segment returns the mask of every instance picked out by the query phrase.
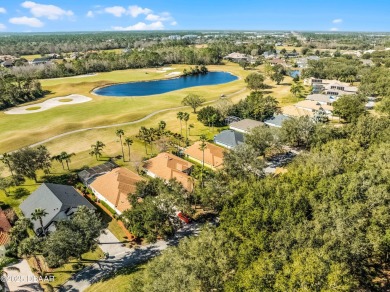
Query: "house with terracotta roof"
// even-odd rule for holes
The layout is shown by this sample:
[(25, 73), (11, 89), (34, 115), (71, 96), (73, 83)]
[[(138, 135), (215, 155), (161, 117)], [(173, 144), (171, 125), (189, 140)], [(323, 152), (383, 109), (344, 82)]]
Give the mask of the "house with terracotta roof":
[(130, 203), (128, 199), (128, 195), (136, 192), (136, 186), (137, 182), (144, 180), (142, 177), (126, 168), (120, 167), (121, 168), (116, 168), (98, 177), (89, 185), (91, 189), (97, 198), (105, 203), (115, 210), (118, 215), (121, 215), (123, 212), (131, 207)]
[(6, 248), (10, 240), (9, 232), (11, 229), (12, 228), (10, 223), (4, 211), (0, 208), (0, 256), (4, 256), (5, 254)]
[(150, 159), (145, 162), (143, 167), (147, 175), (148, 175), (154, 178), (160, 178), (167, 182), (172, 179), (175, 179), (182, 184), (185, 189), (190, 192), (193, 190), (193, 181), (190, 176), (193, 166), (193, 164), (172, 154), (165, 152), (159, 154), (155, 157)]
[[(218, 146), (211, 143), (206, 142), (206, 147), (204, 150), (204, 165), (215, 170), (221, 168), (223, 164), (223, 153), (225, 150), (221, 147)], [(194, 144), (187, 148), (184, 152), (188, 158), (198, 163), (202, 164), (203, 158), (203, 152), (200, 148), (201, 142), (197, 140)]]

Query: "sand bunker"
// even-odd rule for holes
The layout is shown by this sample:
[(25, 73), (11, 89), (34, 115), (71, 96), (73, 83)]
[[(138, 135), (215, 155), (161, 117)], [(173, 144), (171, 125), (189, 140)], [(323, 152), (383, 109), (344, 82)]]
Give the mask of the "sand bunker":
[(176, 71), (174, 72), (172, 72), (165, 75), (167, 76), (177, 76), (181, 74), (181, 73)]
[(41, 103), (13, 108), (4, 112), (6, 114), (31, 114), (44, 111), (58, 106), (66, 105), (83, 103), (91, 100), (93, 99), (82, 95), (74, 94), (72, 94), (67, 96), (62, 97), (58, 97), (47, 100)]

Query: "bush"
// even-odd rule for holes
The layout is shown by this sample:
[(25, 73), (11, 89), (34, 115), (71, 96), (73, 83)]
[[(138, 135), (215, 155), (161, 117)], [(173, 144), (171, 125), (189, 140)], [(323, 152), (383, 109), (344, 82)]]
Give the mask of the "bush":
[(117, 214), (115, 210), (108, 205), (108, 204), (103, 201), (100, 201), (100, 203), (114, 215), (115, 215)]
[(25, 188), (17, 188), (14, 192), (15, 199), (21, 199), (19, 198), (25, 197), (30, 195), (30, 191)]

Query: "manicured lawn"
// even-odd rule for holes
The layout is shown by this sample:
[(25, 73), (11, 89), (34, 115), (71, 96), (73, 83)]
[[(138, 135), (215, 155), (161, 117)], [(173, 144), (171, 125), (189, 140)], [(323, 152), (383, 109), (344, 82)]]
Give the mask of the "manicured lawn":
[[(189, 88), (159, 95), (125, 98), (96, 96), (90, 93), (93, 88), (107, 84), (118, 82), (156, 79), (164, 78), (166, 73), (158, 73), (156, 69), (142, 69), (138, 70), (128, 70), (100, 73), (95, 76), (42, 80), (42, 87), (53, 92), (44, 99), (57, 96), (64, 96), (74, 93), (82, 94), (93, 98), (93, 101), (81, 104), (71, 105), (66, 105), (38, 113), (27, 115), (7, 115), (0, 112), (0, 152), (10, 151), (45, 139), (61, 133), (77, 129), (124, 122), (140, 119), (150, 113), (165, 108), (181, 106), (181, 101), (188, 93), (196, 93), (210, 100), (217, 99), (221, 95), (236, 92), (245, 87), (244, 81), (242, 79), (227, 84)], [(243, 70), (236, 65), (226, 65), (224, 66), (209, 66), (210, 70), (221, 70), (230, 71), (242, 77), (249, 73)], [(189, 66), (178, 65), (173, 65), (174, 71), (180, 71)]]

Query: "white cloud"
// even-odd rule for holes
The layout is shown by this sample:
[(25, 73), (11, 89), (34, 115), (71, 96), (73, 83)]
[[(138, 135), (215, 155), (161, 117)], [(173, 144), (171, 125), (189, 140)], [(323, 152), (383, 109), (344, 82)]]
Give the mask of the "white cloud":
[(335, 24), (343, 22), (343, 20), (341, 19), (335, 19), (331, 22)]
[(2, 31), (6, 29), (6, 26), (4, 24), (0, 23), (0, 31)]
[(53, 5), (48, 5), (40, 4), (30, 1), (26, 1), (21, 4), (21, 6), (25, 8), (30, 9), (31, 14), (36, 17), (45, 17), (51, 20), (55, 20), (61, 18), (65, 16), (73, 16), (74, 14), (71, 10), (67, 10), (67, 11), (57, 6)]
[(139, 22), (133, 25), (126, 27), (118, 27), (120, 26), (113, 27), (114, 30), (125, 31), (144, 30), (160, 30), (164, 29), (164, 25), (161, 21), (157, 21), (149, 24), (143, 23), (145, 22)]
[(141, 14), (143, 14), (147, 15), (152, 13), (152, 10), (151, 10), (147, 8), (143, 8), (136, 5), (132, 5), (134, 6), (129, 6), (128, 10), (128, 14), (135, 18), (139, 16)]
[(174, 21), (170, 23), (170, 25), (175, 26), (178, 24), (176, 23), (178, 22)]
[(114, 15), (116, 17), (120, 17), (125, 14), (127, 12), (125, 8), (120, 6), (114, 6), (112, 7), (108, 7), (104, 9), (105, 12)]
[(339, 31), (339, 29), (335, 27), (334, 27), (329, 30), (331, 31)]
[(174, 21), (174, 20), (170, 13), (166, 12), (164, 12), (158, 15), (156, 14), (149, 14), (146, 16), (146, 20), (151, 21)]
[(24, 16), (22, 17), (18, 17), (10, 18), (9, 21), (10, 23), (20, 25), (25, 25), (33, 27), (41, 27), (45, 24), (43, 22), (36, 18), (32, 18)]
[(6, 13), (6, 9), (2, 7), (0, 7), (0, 13)]
[(94, 16), (94, 12), (92, 11), (88, 11), (86, 15), (86, 17), (93, 18)]

